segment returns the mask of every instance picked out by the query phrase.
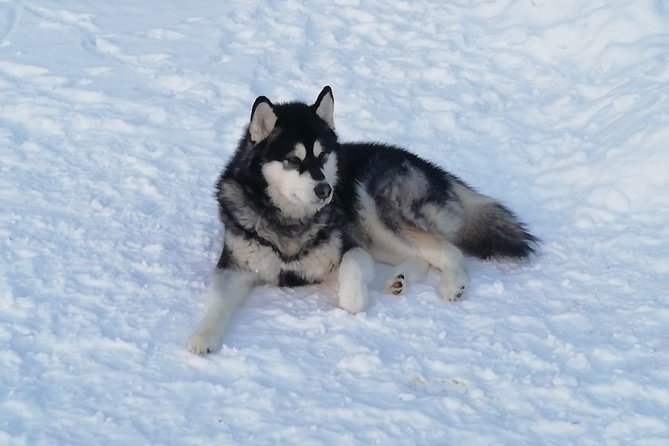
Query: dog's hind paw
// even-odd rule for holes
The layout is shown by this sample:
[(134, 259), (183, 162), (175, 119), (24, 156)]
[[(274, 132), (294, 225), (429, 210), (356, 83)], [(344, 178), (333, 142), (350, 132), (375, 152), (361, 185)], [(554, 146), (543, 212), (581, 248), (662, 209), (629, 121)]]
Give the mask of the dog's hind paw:
[(406, 278), (404, 273), (398, 273), (400, 274), (390, 276), (386, 282), (384, 286), (384, 293), (398, 296), (403, 294), (406, 284)]
[(454, 301), (459, 299), (463, 296), (468, 280), (468, 274), (464, 268), (459, 268), (459, 267), (452, 270), (442, 272), (439, 281), (439, 291), (442, 297), (450, 301)]

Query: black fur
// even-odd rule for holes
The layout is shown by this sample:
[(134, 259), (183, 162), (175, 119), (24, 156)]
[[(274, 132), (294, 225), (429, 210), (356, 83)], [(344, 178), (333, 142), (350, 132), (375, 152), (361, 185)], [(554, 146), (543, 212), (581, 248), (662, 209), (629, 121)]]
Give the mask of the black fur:
[(310, 283), (300, 275), (294, 271), (282, 270), (279, 277), (279, 283), (278, 281), (279, 286), (286, 287), (293, 287), (302, 286)]
[(520, 222), (513, 212), (499, 203), (492, 203), (483, 207), (477, 214), (475, 222), (465, 222), (456, 244), (466, 253), (482, 259), (501, 258), (525, 258), (535, 253), (535, 249), (539, 241), (537, 237), (529, 233), (524, 224)]
[[(416, 226), (421, 219), (420, 207), (428, 202), (442, 205), (455, 198), (452, 192), (452, 182), (455, 178), (435, 165), (401, 148), (385, 144), (373, 143), (347, 143), (340, 146), (340, 165), (341, 179), (339, 188), (345, 209), (345, 214), (354, 219), (357, 218), (355, 184), (363, 184), (376, 201), (379, 215), (384, 223), (391, 229), (399, 229), (399, 226)], [(406, 186), (414, 180), (412, 176), (416, 171), (425, 176), (427, 188), (412, 196)], [(400, 202), (408, 204), (406, 208), (400, 207)], [(417, 225), (416, 229), (430, 229)]]

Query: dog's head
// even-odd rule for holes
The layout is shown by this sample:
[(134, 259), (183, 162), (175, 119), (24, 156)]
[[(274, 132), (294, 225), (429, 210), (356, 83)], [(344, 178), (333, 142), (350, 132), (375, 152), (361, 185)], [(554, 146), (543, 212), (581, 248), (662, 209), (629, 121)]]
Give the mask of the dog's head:
[(334, 101), (331, 89), (326, 86), (319, 95), (315, 103), (311, 105), (295, 102), (275, 105), (267, 98), (263, 96), (257, 98), (253, 106), (247, 135), (253, 150), (262, 156), (261, 171), (267, 185), (267, 193), (274, 205), (287, 216), (294, 218), (303, 218), (314, 214), (331, 202), (337, 180), (337, 138), (334, 131), (333, 112)]

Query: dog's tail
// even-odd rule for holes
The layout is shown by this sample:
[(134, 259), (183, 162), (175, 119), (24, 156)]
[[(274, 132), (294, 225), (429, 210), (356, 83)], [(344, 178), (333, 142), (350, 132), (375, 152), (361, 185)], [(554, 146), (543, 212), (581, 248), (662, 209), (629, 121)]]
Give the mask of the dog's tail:
[(463, 184), (457, 184), (456, 190), (463, 206), (463, 220), (455, 244), (467, 254), (484, 259), (497, 258), (509, 258), (520, 259), (528, 257), (535, 252), (539, 239), (529, 233), (525, 226), (512, 211), (493, 199), (478, 193)]

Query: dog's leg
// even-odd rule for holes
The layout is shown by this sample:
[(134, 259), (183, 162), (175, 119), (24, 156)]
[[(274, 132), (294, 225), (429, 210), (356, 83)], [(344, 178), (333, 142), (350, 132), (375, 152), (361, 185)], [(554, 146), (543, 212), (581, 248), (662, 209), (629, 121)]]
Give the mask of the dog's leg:
[(361, 248), (354, 248), (344, 254), (340, 263), (338, 276), (339, 286), (339, 303), (340, 307), (352, 313), (357, 313), (363, 311), (367, 307), (369, 299), (368, 295), (369, 291), (369, 286), (374, 276), (374, 262), (368, 252)]
[(212, 276), (209, 291), (210, 303), (202, 320), (188, 341), (187, 347), (190, 352), (197, 354), (209, 354), (218, 348), (224, 331), (234, 311), (245, 301), (256, 282), (256, 277), (253, 273), (217, 268)]
[(394, 268), (392, 272), (389, 276), (384, 285), (383, 290), (386, 294), (401, 295), (405, 291), (407, 282), (414, 282), (421, 281), (426, 275), (430, 268), (430, 264), (426, 261), (417, 257), (409, 257)]
[(468, 281), (468, 274), (466, 268), (466, 261), (464, 255), (456, 246), (440, 237), (437, 237), (431, 234), (414, 232), (415, 233), (409, 233), (407, 238), (411, 241), (411, 248), (416, 256), (422, 259), (440, 271), (439, 285), (438, 289), (443, 298), (451, 301), (459, 299), (463, 294)]
[(452, 301), (456, 300), (462, 297), (469, 278), (466, 267), (466, 261), (464, 256), (460, 250), (451, 243), (445, 242), (436, 253), (430, 253), (428, 260), (430, 263), (441, 271), (439, 279), (439, 291), (443, 298)]

